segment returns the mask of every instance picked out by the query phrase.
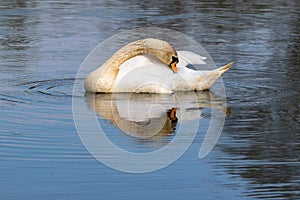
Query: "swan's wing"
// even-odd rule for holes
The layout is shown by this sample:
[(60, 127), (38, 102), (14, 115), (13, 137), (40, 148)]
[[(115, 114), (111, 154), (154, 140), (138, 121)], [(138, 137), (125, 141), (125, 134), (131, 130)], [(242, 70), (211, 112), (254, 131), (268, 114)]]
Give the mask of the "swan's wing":
[(187, 66), (189, 64), (206, 64), (204, 60), (206, 60), (206, 57), (201, 56), (192, 52), (184, 51), (177, 51), (179, 57), (179, 61), (178, 65), (181, 66)]
[(118, 76), (122, 77), (124, 75), (128, 74), (129, 72), (144, 66), (149, 65), (163, 65), (157, 58), (149, 54), (141, 54), (143, 55), (138, 55), (129, 59), (123, 63), (121, 64), (119, 68), (120, 68)]
[[(118, 82), (132, 72), (136, 71), (140, 71), (140, 68), (142, 68), (142, 71), (148, 72), (151, 67), (149, 66), (159, 66), (165, 68), (164, 64), (155, 57), (149, 54), (141, 54), (143, 55), (138, 55), (134, 57), (129, 59), (120, 65), (118, 74), (116, 78), (115, 82)], [(140, 78), (137, 74), (137, 78), (140, 79), (144, 76), (142, 73)], [(155, 70), (153, 69), (152, 69), (153, 71)]]
[(156, 58), (150, 55), (138, 55), (128, 60), (121, 65), (117, 76), (114, 83), (114, 92), (137, 92), (160, 93), (172, 93), (172, 86), (173, 82), (171, 81), (175, 75), (169, 67), (165, 65)]

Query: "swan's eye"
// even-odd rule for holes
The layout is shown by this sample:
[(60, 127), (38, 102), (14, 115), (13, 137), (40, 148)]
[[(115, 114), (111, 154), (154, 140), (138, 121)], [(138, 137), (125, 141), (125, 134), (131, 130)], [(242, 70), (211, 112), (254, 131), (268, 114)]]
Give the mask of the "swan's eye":
[(179, 62), (178, 57), (172, 56), (172, 60), (170, 64), (174, 63), (178, 63)]

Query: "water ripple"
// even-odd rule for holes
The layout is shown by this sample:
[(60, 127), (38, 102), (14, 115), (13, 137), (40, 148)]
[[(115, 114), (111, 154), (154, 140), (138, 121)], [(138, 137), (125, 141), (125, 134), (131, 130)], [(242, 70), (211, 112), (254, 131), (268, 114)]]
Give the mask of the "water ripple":
[(74, 78), (66, 78), (64, 79), (60, 79), (44, 80), (28, 82), (22, 83), (22, 87), (24, 91), (35, 94), (39, 94), (52, 96), (61, 97), (70, 97), (72, 96), (71, 92), (72, 86), (75, 80)]

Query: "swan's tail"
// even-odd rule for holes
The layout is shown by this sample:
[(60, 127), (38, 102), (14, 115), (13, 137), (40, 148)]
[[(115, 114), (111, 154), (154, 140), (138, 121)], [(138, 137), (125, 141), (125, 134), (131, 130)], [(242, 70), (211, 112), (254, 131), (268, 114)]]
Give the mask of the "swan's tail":
[(233, 65), (233, 62), (229, 63), (224, 66), (214, 70), (211, 70), (203, 71), (199, 73), (199, 77), (198, 81), (197, 90), (206, 90), (210, 88), (217, 80), (221, 76)]
[(233, 64), (235, 62), (231, 62), (227, 64), (222, 67), (218, 68), (218, 70), (221, 75), (225, 73)]
[(221, 75), (227, 71), (228, 69), (229, 71), (229, 69), (234, 63), (235, 62), (231, 62), (227, 64), (222, 67), (221, 67), (217, 69), (220, 74)]

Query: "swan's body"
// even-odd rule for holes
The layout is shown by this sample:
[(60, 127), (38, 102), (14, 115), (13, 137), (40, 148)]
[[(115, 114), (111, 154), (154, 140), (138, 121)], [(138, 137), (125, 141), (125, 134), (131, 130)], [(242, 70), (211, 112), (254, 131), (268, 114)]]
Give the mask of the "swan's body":
[(138, 92), (161, 93), (171, 93), (175, 91), (184, 91), (205, 90), (211, 87), (215, 82), (224, 72), (228, 70), (231, 64), (225, 66), (221, 68), (214, 70), (197, 71), (184, 67), (188, 64), (205, 64), (201, 57), (193, 53), (182, 51), (178, 51), (179, 61), (177, 65), (178, 73), (175, 73), (153, 56), (147, 54), (135, 56), (122, 64), (119, 72), (115, 80), (113, 87), (113, 92)]
[[(191, 52), (181, 51), (176, 52), (169, 44), (163, 41), (149, 38), (149, 39), (139, 40), (123, 47), (100, 67), (88, 75), (85, 82), (85, 89), (89, 92), (102, 92), (106, 93), (117, 92), (136, 92), (159, 93), (171, 93), (175, 91), (182, 91), (205, 90), (211, 87), (222, 74), (229, 69), (232, 64), (232, 62), (216, 70), (208, 70), (204, 71), (194, 70), (185, 67), (189, 64), (204, 64), (205, 57), (200, 56)], [(172, 67), (173, 71), (169, 68)]]

